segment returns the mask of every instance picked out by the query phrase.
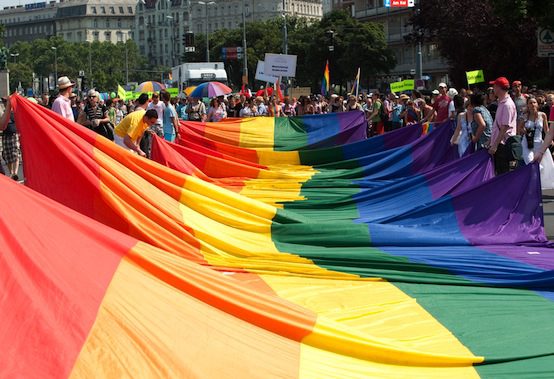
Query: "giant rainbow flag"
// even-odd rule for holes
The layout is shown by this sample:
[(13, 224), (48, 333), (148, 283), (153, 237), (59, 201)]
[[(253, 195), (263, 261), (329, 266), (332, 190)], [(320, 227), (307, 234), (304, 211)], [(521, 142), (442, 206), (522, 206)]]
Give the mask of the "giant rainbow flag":
[[(281, 209), (239, 194), (192, 174), (186, 174), (134, 155), (86, 129), (16, 96), (16, 121), (22, 135), (27, 186), (103, 224), (95, 223), (34, 193), (1, 180), (0, 187), (17, 199), (0, 216), (5, 232), (1, 238), (10, 249), (0, 262), (3, 289), (1, 320), (5, 363), (0, 370), (18, 376), (113, 376), (345, 378), (368, 377), (546, 377), (554, 371), (553, 250), (544, 236), (538, 164), (490, 180), (487, 176), (488, 158), (477, 154), (460, 159), (461, 180), (447, 161), (429, 168), (437, 175), (406, 177), (420, 193), (431, 192), (428, 202), (374, 219), (307, 215), (292, 209)], [(467, 166), (477, 167), (484, 180), (478, 183)], [(404, 204), (408, 192), (398, 195)]]

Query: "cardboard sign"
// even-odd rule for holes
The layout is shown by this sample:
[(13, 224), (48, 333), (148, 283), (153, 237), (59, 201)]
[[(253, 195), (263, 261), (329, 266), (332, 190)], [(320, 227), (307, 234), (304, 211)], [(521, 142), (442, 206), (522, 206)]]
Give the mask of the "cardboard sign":
[(297, 56), (295, 55), (274, 54), (266, 53), (265, 57), (264, 74), (277, 77), (295, 77), (296, 72)]
[(258, 61), (257, 65), (256, 76), (255, 74), (255, 79), (263, 82), (276, 83), (278, 79), (277, 77), (269, 75), (265, 75), (264, 71), (265, 69), (265, 62), (263, 61)]
[(473, 70), (475, 71), (470, 71), (466, 72), (466, 74), (467, 80), (469, 85), (484, 82), (484, 75), (483, 70)]
[(289, 88), (289, 95), (291, 98), (293, 97), (298, 99), (301, 96), (305, 96), (309, 97), (311, 94), (311, 87), (297, 87), (295, 88)]

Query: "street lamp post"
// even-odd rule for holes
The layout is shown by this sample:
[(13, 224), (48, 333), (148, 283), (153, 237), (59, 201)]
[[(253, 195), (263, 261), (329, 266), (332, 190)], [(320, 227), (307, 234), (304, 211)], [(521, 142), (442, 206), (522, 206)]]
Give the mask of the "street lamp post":
[(204, 1), (198, 1), (198, 4), (203, 5), (205, 6), (206, 24), (206, 61), (210, 63), (209, 48), (209, 38), (208, 19), (208, 6), (216, 3), (213, 1), (206, 2)]
[(246, 31), (246, 23), (245, 4), (245, 0), (243, 0), (242, 14), (243, 40), (243, 83), (245, 86), (248, 82), (248, 73), (247, 52)]
[(168, 21), (170, 28), (171, 38), (170, 43), (171, 47), (170, 62), (170, 66), (173, 66), (174, 62), (175, 52), (175, 40), (174, 25), (173, 16), (167, 14), (166, 18)]
[(55, 79), (57, 82), (58, 78), (57, 60), (57, 47), (52, 46), (51, 48), (54, 52), (54, 57), (55, 75)]

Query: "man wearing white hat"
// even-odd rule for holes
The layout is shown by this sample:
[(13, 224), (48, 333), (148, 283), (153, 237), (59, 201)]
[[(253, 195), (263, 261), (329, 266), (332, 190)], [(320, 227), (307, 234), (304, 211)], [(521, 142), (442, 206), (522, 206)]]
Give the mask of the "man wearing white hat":
[(71, 95), (75, 83), (70, 81), (70, 80), (67, 76), (63, 76), (58, 79), (58, 83), (59, 95), (53, 103), (52, 108), (53, 111), (70, 120), (75, 121), (73, 112), (71, 106), (70, 93)]

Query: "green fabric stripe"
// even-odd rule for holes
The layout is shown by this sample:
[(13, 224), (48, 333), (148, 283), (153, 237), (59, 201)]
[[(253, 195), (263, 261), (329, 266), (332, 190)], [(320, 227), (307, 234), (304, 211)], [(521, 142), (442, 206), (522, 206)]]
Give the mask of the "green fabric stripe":
[(337, 146), (337, 147), (322, 149), (324, 150), (302, 150), (298, 151), (301, 164), (311, 165), (311, 162), (340, 162), (346, 160), (343, 151), (344, 151), (342, 146)]
[[(384, 277), (420, 304), (477, 356), (485, 356), (486, 363), (476, 367), (481, 376), (490, 378), (505, 377), (521, 378), (552, 377), (554, 372), (554, 302), (547, 299), (532, 291), (526, 290), (480, 286), (462, 277), (454, 275), (443, 269), (411, 262), (406, 258), (391, 255), (369, 246), (370, 238), (368, 228), (362, 224), (341, 225), (316, 223), (292, 224), (285, 211), (279, 210), (272, 229), (272, 238), (279, 251), (295, 254), (313, 260), (315, 264), (331, 270), (359, 275), (365, 277)], [(511, 362), (498, 362), (500, 358)], [(291, 224), (282, 224), (288, 220)]]
[(274, 151), (281, 151), (298, 150), (308, 144), (308, 134), (304, 132), (301, 128), (299, 128), (286, 117), (278, 117), (274, 118), (275, 122), (274, 129)]
[[(294, 209), (294, 212), (303, 216), (308, 217), (314, 220), (345, 219), (352, 220), (360, 217), (358, 209), (355, 203), (351, 200), (353, 195), (359, 193), (360, 189), (355, 187), (333, 188), (306, 188), (302, 187), (300, 194), (306, 200), (284, 203), (284, 209)], [(331, 210), (328, 205), (331, 203), (335, 204)]]

